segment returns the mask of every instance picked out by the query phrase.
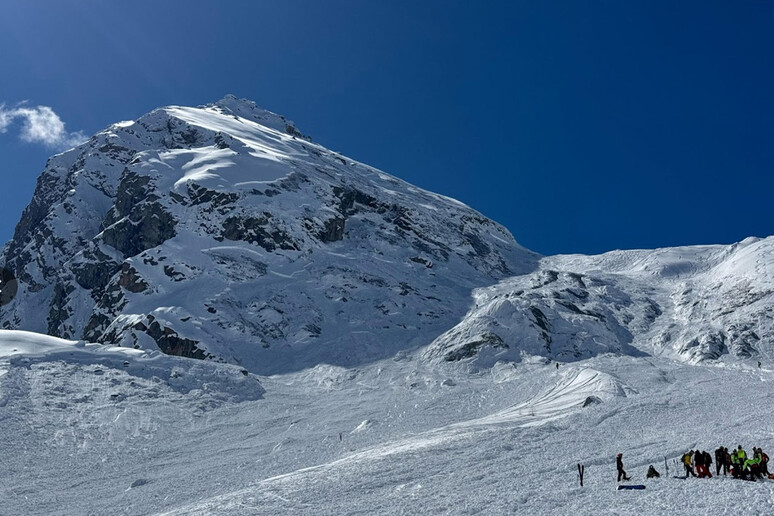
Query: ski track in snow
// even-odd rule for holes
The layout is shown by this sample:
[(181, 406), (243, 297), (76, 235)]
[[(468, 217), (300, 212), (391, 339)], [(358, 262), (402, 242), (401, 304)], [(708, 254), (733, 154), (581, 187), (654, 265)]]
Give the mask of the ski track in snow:
[[(774, 428), (769, 415), (773, 371), (729, 363), (721, 366), (697, 366), (651, 357), (602, 356), (572, 365), (512, 364), (473, 374), (460, 368), (429, 365), (409, 356), (355, 370), (328, 366), (260, 379), (266, 391), (262, 399), (233, 401), (218, 395), (218, 382), (187, 392), (171, 389), (174, 378), (140, 374), (141, 369), (88, 358), (89, 347), (74, 359), (60, 349), (4, 359), (6, 373), (0, 379), (0, 514), (437, 514), (700, 514), (736, 511), (746, 514), (770, 514), (774, 482), (749, 483), (722, 478), (707, 480), (670, 478), (681, 471), (676, 461), (685, 450), (698, 447), (713, 452), (717, 445), (773, 448)], [(620, 450), (633, 481), (647, 484), (642, 492), (616, 492), (614, 456)], [(644, 481), (647, 465), (654, 464), (664, 478)], [(576, 463), (586, 465), (585, 488), (578, 487)], [(591, 395), (602, 402), (581, 407)]]

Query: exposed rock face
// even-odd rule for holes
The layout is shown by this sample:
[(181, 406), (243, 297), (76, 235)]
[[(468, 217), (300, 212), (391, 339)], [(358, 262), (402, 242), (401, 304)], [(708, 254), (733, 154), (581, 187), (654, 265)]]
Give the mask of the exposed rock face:
[(349, 366), (383, 357), (429, 341), (458, 321), (469, 302), (470, 289), (534, 269), (538, 256), (518, 246), (508, 231), (458, 202), (422, 190), (314, 144), (283, 117), (261, 109), (250, 102), (228, 96), (216, 104), (197, 108), (171, 107), (158, 109), (135, 121), (114, 124), (77, 148), (51, 158), (2, 258), (17, 274), (20, 289), (15, 302), (0, 309), (1, 326), (127, 346), (158, 348), (172, 354), (237, 362), (256, 372), (276, 372), (324, 362)]
[(134, 256), (145, 250), (158, 246), (175, 235), (176, 220), (161, 204), (157, 195), (153, 193), (150, 177), (139, 175), (126, 169), (122, 175), (115, 203), (105, 218), (101, 238), (104, 243), (121, 252), (125, 258)]

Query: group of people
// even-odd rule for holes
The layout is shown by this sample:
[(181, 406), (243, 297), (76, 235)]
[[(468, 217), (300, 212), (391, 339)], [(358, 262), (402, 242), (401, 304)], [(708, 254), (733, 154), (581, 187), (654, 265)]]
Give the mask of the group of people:
[[(740, 444), (736, 449), (729, 452), (728, 448), (722, 446), (714, 451), (715, 459), (716, 475), (720, 475), (721, 470), (725, 476), (730, 473), (734, 478), (753, 480), (757, 478), (764, 478), (769, 476), (768, 464), (769, 456), (763, 452), (761, 448), (753, 447), (753, 453), (750, 458)], [(691, 476), (702, 478), (711, 478), (710, 467), (713, 463), (712, 458), (707, 451), (691, 450), (681, 457), (686, 473), (686, 477)]]
[[(754, 480), (761, 478), (774, 478), (774, 474), (770, 477), (768, 466), (769, 456), (757, 447), (753, 447), (753, 453), (750, 458), (740, 444), (738, 448), (729, 452), (728, 448), (722, 446), (714, 451), (714, 461), (717, 477), (722, 471), (724, 475), (730, 474), (735, 478)], [(712, 478), (711, 467), (713, 463), (713, 459), (709, 452), (698, 450), (691, 450), (680, 457), (685, 469), (685, 478), (691, 476), (699, 478)], [(618, 475), (618, 482), (630, 479), (623, 468), (622, 453), (617, 453), (616, 464)], [(650, 464), (646, 476), (648, 478), (658, 478), (661, 474)]]
[[(712, 457), (708, 452), (699, 450), (691, 450), (681, 456), (681, 461), (685, 467), (686, 477), (691, 476), (702, 478), (712, 478), (710, 468), (713, 462)], [(722, 454), (723, 446), (715, 451), (716, 466), (717, 468), (716, 475), (719, 475), (721, 465), (726, 463)], [(720, 450), (721, 454), (718, 453)]]

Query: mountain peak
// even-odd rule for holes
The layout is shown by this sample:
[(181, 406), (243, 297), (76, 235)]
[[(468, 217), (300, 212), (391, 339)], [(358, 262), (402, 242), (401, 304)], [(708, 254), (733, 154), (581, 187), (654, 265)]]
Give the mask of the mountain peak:
[(211, 104), (203, 106), (203, 108), (216, 108), (224, 113), (252, 121), (267, 127), (311, 141), (311, 138), (302, 134), (296, 127), (293, 121), (289, 120), (284, 116), (259, 107), (256, 102), (243, 98), (239, 98), (232, 94), (227, 94), (221, 99)]

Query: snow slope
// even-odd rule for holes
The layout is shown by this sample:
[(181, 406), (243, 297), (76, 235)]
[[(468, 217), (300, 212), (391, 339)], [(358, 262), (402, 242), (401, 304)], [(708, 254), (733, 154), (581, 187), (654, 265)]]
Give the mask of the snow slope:
[[(27, 365), (16, 335), (0, 334), (4, 350), (18, 349), (0, 380), (0, 417), (4, 430), (0, 435), (0, 514), (438, 514), (705, 514), (709, 512), (771, 513), (774, 481), (751, 483), (724, 478), (679, 480), (671, 477), (679, 470), (676, 460), (684, 450), (737, 444), (772, 451), (774, 428), (768, 415), (774, 377), (768, 363), (761, 369), (730, 363), (724, 366), (692, 365), (666, 358), (603, 355), (557, 368), (537, 362), (501, 363), (487, 371), (471, 375), (452, 364), (432, 366), (417, 357), (406, 356), (353, 369), (324, 366), (262, 379), (264, 397), (223, 400), (209, 404), (194, 390), (184, 393), (167, 387), (167, 380), (146, 384), (141, 376), (130, 379), (144, 388), (128, 390), (126, 398), (110, 399), (106, 395), (130, 380), (100, 363), (103, 375), (94, 374), (94, 358), (68, 358), (72, 343), (49, 345), (45, 336), (25, 349), (38, 355), (37, 361)], [(645, 492), (615, 492), (615, 454), (620, 451), (632, 480), (647, 484)], [(653, 464), (664, 474), (660, 480), (644, 480), (647, 464)], [(586, 464), (585, 488), (578, 487), (576, 463)], [(164, 357), (168, 360), (228, 369), (232, 366)], [(101, 396), (107, 385), (104, 400), (79, 401), (82, 396)]]
[(536, 355), (560, 361), (575, 361), (602, 353), (666, 355), (689, 361), (715, 360), (728, 355), (741, 358), (771, 357), (774, 352), (774, 237), (763, 239), (752, 238), (730, 246), (700, 246), (651, 250), (617, 251), (597, 256), (568, 255), (543, 258), (534, 273), (506, 279), (495, 286), (475, 290), (475, 305), (456, 326), (440, 336), (423, 353), (427, 358), (466, 362), (474, 367), (489, 367), (498, 360), (521, 360), (524, 355)]

